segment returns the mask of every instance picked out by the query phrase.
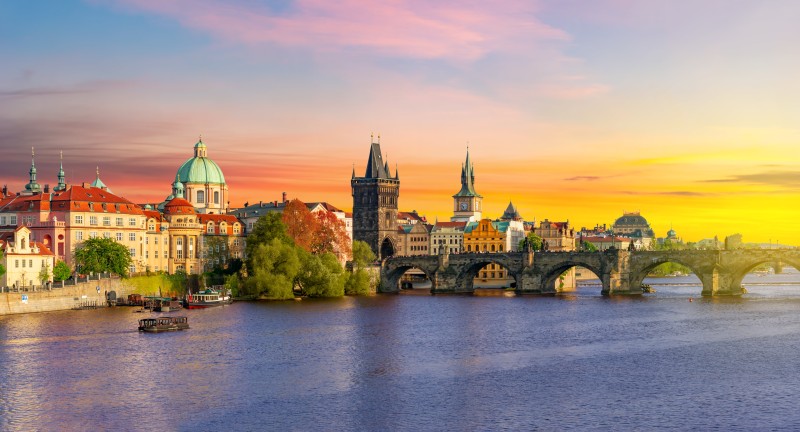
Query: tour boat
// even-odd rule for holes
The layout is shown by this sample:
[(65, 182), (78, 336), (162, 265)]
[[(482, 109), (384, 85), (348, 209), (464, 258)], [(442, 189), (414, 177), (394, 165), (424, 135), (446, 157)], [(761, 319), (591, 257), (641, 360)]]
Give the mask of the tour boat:
[(189, 327), (188, 322), (188, 318), (183, 316), (176, 317), (164, 317), (140, 319), (138, 330), (145, 332), (153, 332), (172, 331), (188, 329)]
[(188, 309), (198, 309), (230, 304), (232, 300), (229, 295), (210, 289), (206, 289), (206, 290), (193, 294), (189, 292), (185, 300), (185, 307)]

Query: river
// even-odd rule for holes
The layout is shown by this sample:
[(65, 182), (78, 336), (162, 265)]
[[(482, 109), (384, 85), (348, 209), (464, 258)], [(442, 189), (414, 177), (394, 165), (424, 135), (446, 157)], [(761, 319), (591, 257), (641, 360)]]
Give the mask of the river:
[(574, 293), (555, 296), (462, 296), (432, 296), (417, 292), (369, 297), (263, 303), (239, 303), (214, 309), (185, 311), (192, 329), (180, 332), (144, 335), (135, 330), (140, 315), (124, 307), (0, 317), (0, 430), (327, 430), (398, 431), (439, 430), (656, 430), (787, 430), (800, 428), (800, 412), (796, 408), (800, 391), (800, 275), (791, 268), (783, 275), (748, 276), (744, 282), (750, 292), (741, 298), (700, 298), (700, 286), (695, 277), (648, 279), (657, 293), (634, 297), (601, 297), (599, 285), (582, 286)]

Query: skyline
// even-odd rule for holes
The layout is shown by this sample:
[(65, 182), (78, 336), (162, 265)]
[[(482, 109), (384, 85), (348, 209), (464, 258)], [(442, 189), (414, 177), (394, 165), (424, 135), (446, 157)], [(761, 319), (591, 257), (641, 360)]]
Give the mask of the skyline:
[(189, 157), (199, 134), (226, 176), (233, 205), (279, 199), (282, 192), (305, 201), (325, 200), (348, 211), (352, 206), (349, 184), (351, 172), (362, 175), (371, 133), (382, 136), (383, 153), (400, 174), (400, 209), (448, 221), (467, 144), (475, 167), (477, 191), (484, 196), (484, 215), (496, 219), (512, 200), (526, 220), (569, 220), (577, 228), (612, 222), (625, 211), (640, 211), (660, 237), (672, 226), (688, 241), (741, 232), (746, 242), (800, 244), (800, 229), (797, 225), (800, 171), (791, 157), (798, 141), (800, 86), (792, 74), (800, 65), (800, 54), (790, 46), (800, 33), (793, 23), (800, 14), (800, 5), (784, 0), (767, 5), (751, 2), (638, 2), (614, 0), (594, 2), (509, 1), (493, 5), (402, 1), (381, 5), (347, 1), (337, 5), (311, 0), (297, 2), (117, 1), (95, 1), (46, 4), (11, 1), (0, 5), (0, 53), (11, 67), (0, 69), (0, 182), (16, 193), (27, 183), (31, 147), (35, 147), (39, 183), (54, 185), (61, 149), (68, 183), (91, 181), (98, 165), (102, 179), (114, 192), (136, 202), (162, 201), (168, 194), (177, 168)]

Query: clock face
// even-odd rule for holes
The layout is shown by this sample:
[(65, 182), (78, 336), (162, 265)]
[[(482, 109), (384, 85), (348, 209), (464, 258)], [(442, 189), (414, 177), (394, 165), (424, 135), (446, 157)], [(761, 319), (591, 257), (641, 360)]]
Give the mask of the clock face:
[(466, 202), (462, 202), (460, 205), (460, 209), (463, 211), (467, 210), (468, 204)]

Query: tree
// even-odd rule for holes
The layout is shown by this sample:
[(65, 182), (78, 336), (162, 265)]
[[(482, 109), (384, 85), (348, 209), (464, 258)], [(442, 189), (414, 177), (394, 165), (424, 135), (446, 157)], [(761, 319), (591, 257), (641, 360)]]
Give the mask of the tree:
[(106, 272), (111, 272), (119, 275), (122, 277), (127, 277), (129, 267), (132, 261), (129, 250), (123, 245), (110, 238), (98, 238), (91, 238), (79, 244), (74, 253), (75, 263), (80, 267), (80, 271), (84, 273), (95, 272), (99, 273)]
[(344, 288), (348, 275), (343, 270), (336, 256), (331, 253), (327, 253), (320, 255), (316, 255), (301, 251), (299, 254), (301, 258), (301, 269), (297, 276), (298, 285), (303, 293), (311, 297), (341, 297), (344, 293)]
[(55, 264), (53, 271), (53, 277), (55, 281), (63, 281), (69, 278), (72, 273), (72, 271), (68, 265), (64, 261), (60, 260)]
[(370, 246), (366, 242), (359, 240), (353, 241), (352, 252), (352, 260), (354, 264), (354, 267), (358, 267), (362, 268), (375, 261), (376, 257)]
[(597, 252), (598, 250), (597, 246), (590, 242), (586, 241), (582, 243), (583, 245), (583, 250), (589, 252)]
[(301, 200), (295, 199), (285, 205), (282, 217), (284, 223), (289, 237), (293, 239), (296, 245), (304, 249), (305, 251), (312, 252), (312, 246), (315, 240), (315, 235), (318, 231), (317, 224), (318, 226), (317, 218), (309, 211), (307, 206)]
[(270, 242), (259, 244), (248, 257), (249, 265), (252, 270), (247, 281), (247, 288), (249, 292), (259, 297), (267, 299), (289, 299), (294, 297), (293, 288), (295, 279), (300, 269), (300, 261), (298, 257), (297, 249), (294, 245), (285, 243), (278, 238), (273, 238)]
[(45, 263), (42, 267), (39, 273), (38, 277), (42, 285), (45, 285), (50, 279), (51, 273), (50, 269), (49, 264)]
[(339, 257), (345, 259), (349, 258), (351, 253), (351, 242), (346, 230), (344, 222), (336, 217), (334, 213), (327, 211), (321, 211), (314, 214), (316, 221), (316, 232), (314, 233), (311, 248), (311, 252), (315, 254), (333, 253)]
[(539, 236), (533, 232), (529, 232), (526, 238), (519, 242), (519, 250), (525, 250), (525, 241), (527, 241), (533, 251), (537, 251), (542, 249), (543, 239)]
[(275, 240), (285, 244), (293, 244), (293, 243), (287, 232), (286, 226), (282, 221), (281, 216), (278, 212), (273, 212), (260, 217), (255, 224), (251, 232), (248, 234), (246, 244), (246, 260), (245, 264), (249, 275), (252, 275), (254, 270), (253, 265), (253, 258), (256, 250), (262, 245), (270, 243)]
[[(4, 275), (6, 273), (6, 269), (1, 263), (0, 265), (0, 277)], [(2, 259), (4, 256), (4, 252), (0, 251), (0, 261), (2, 261)]]
[(345, 294), (350, 295), (366, 295), (371, 293), (371, 279), (369, 273), (366, 268), (369, 264), (375, 261), (375, 255), (368, 244), (363, 241), (354, 241), (352, 248), (353, 259), (352, 260), (353, 270), (346, 282), (344, 288)]

